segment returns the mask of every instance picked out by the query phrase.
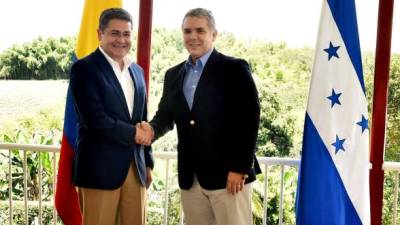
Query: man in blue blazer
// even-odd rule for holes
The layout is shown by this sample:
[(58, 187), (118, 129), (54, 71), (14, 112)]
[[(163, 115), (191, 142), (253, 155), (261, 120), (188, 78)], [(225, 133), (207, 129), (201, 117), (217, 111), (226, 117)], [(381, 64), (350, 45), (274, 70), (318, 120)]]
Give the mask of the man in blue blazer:
[(70, 86), (76, 112), (78, 116), (78, 128), (77, 151), (74, 168), (73, 181), (79, 189), (79, 198), (83, 215), (83, 224), (88, 225), (141, 225), (145, 224), (145, 192), (151, 181), (151, 170), (154, 166), (150, 148), (137, 143), (137, 139), (144, 134), (144, 130), (136, 129), (135, 124), (146, 119), (147, 109), (145, 83), (142, 69), (137, 65), (131, 62), (127, 56), (131, 47), (132, 17), (128, 12), (120, 8), (106, 9), (101, 15), (99, 22), (98, 35), (100, 42), (100, 47), (88, 56), (74, 63), (71, 70)]
[[(187, 60), (169, 69), (165, 74), (163, 94), (159, 104), (158, 110), (150, 124), (154, 131), (155, 138), (162, 136), (176, 124), (178, 135), (178, 176), (186, 225), (252, 225), (251, 196), (251, 188), (249, 183), (256, 179), (256, 174), (260, 172), (255, 153), (260, 114), (260, 109), (257, 91), (247, 61), (223, 55), (213, 48), (213, 43), (217, 35), (214, 18), (209, 10), (199, 8), (190, 10), (184, 17), (182, 25), (184, 44), (190, 55)], [(142, 126), (149, 125), (142, 122)]]

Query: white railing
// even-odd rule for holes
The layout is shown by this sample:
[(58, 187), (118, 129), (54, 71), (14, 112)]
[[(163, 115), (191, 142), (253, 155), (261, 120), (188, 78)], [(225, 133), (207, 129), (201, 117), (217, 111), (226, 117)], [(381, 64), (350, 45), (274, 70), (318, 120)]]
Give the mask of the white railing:
[[(9, 193), (8, 204), (8, 220), (9, 224), (14, 224), (13, 217), (13, 208), (14, 204), (23, 205), (24, 211), (24, 218), (25, 224), (28, 224), (28, 207), (36, 204), (38, 207), (38, 215), (33, 224), (43, 224), (43, 216), (42, 218), (43, 205), (48, 206), (52, 206), (52, 224), (58, 224), (56, 211), (54, 208), (54, 195), (52, 195), (52, 201), (42, 201), (42, 188), (39, 188), (39, 196), (37, 201), (32, 201), (28, 200), (28, 194), (27, 185), (28, 181), (27, 156), (27, 152), (34, 152), (38, 153), (38, 171), (39, 177), (38, 186), (42, 187), (42, 172), (41, 153), (46, 152), (52, 154), (52, 171), (56, 171), (59, 151), (59, 146), (32, 145), (20, 144), (4, 144), (0, 143), (0, 153), (3, 157), (8, 154), (8, 171), (3, 173), (5, 177), (0, 177), (3, 181), (7, 176)], [(268, 183), (268, 174), (272, 166), (279, 167), (280, 171), (279, 204), (279, 225), (284, 223), (283, 218), (284, 184), (284, 177), (286, 168), (293, 168), (297, 169), (299, 163), (299, 159), (281, 158), (258, 157), (260, 165), (263, 166), (264, 181), (263, 184), (263, 215), (262, 224), (267, 225), (267, 207), (268, 203), (267, 198), (269, 184)], [(165, 188), (162, 195), (163, 205), (163, 209), (149, 208), (150, 212), (162, 213), (162, 220), (164, 225), (169, 224), (168, 211), (169, 202), (168, 201), (168, 195), (172, 184), (169, 183), (171, 175), (176, 173), (170, 169), (172, 163), (176, 163), (176, 153), (172, 152), (154, 152), (154, 157), (156, 160), (156, 166), (165, 162), (164, 180), (165, 184)], [(14, 149), (23, 154), (23, 185), (24, 199), (19, 201), (13, 200), (13, 177), (11, 176), (13, 167), (12, 158)], [(392, 224), (396, 225), (397, 211), (398, 189), (400, 166), (400, 162), (385, 162), (383, 168), (386, 171), (395, 171), (394, 197), (393, 206)], [(53, 174), (52, 183), (53, 192), (55, 189), (55, 175)], [(180, 212), (179, 224), (183, 225), (182, 213)], [(4, 224), (7, 222), (0, 219), (0, 224)], [(7, 204), (7, 201), (0, 201), (0, 204)], [(152, 196), (151, 189), (149, 195)]]
[[(59, 152), (59, 147), (54, 146), (38, 145), (12, 144), (0, 144), (0, 151), (4, 151), (8, 152), (8, 173), (9, 207), (9, 225), (14, 224), (13, 219), (13, 188), (12, 167), (12, 150), (16, 149), (23, 152), (23, 186), (24, 198), (23, 202), (24, 208), (24, 218), (25, 224), (29, 224), (28, 221), (28, 203), (34, 204), (34, 201), (28, 201), (27, 174), (28, 174), (27, 163), (27, 151), (35, 152), (39, 152), (38, 161), (39, 187), (42, 187), (42, 166), (40, 153), (46, 152), (48, 153), (52, 153), (53, 157), (53, 172), (56, 168), (56, 156)], [(39, 188), (38, 209), (38, 219), (34, 224), (42, 224), (42, 211), (43, 213), (42, 207), (43, 203), (42, 198), (42, 188)], [(53, 206), (53, 224), (56, 224), (56, 212)], [(53, 190), (55, 190), (55, 174), (53, 177)], [(54, 194), (53, 196), (53, 204), (54, 202)], [(0, 224), (4, 224), (1, 220)]]

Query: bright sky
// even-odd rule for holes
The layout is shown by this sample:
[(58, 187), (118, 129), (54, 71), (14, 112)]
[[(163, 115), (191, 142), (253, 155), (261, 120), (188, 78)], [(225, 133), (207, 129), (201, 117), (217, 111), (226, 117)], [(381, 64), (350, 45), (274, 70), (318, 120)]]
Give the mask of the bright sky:
[[(153, 0), (153, 27), (160, 27), (179, 28), (183, 16), (188, 9), (198, 7), (204, 7), (213, 11), (219, 31), (228, 31), (245, 38), (260, 38), (275, 42), (284, 41), (291, 46), (309, 46), (314, 47), (319, 21), (322, 0), (202, 0)], [(2, 33), (0, 37), (0, 52), (12, 44), (30, 41), (38, 36), (47, 37), (51, 36), (56, 37), (78, 35), (84, 0), (10, 0), (0, 2), (0, 17)], [(378, 0), (356, 0), (361, 48), (365, 50), (375, 50), (375, 46), (377, 23)], [(394, 21), (392, 41), (393, 52), (400, 52), (400, 36), (400, 32), (396, 17), (398, 18), (399, 4), (395, 4)], [(137, 26), (138, 6), (138, 0), (124, 0), (124, 7), (133, 14)]]

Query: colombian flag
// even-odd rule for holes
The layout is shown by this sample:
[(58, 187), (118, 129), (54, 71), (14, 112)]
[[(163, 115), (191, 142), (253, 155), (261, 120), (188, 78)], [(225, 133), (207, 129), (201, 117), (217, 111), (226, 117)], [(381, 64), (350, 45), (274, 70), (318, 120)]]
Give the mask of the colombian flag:
[[(65, 112), (64, 126), (57, 178), (57, 183), (55, 197), (55, 204), (58, 213), (65, 225), (82, 225), (82, 217), (79, 207), (78, 196), (75, 187), (72, 182), (72, 176), (73, 160), (76, 149), (77, 123), (77, 118), (73, 106), (72, 97), (69, 89), (68, 91)], [(86, 0), (85, 3), (75, 54), (74, 60), (82, 58), (93, 52), (98, 47), (99, 43), (97, 36), (97, 32), (99, 17), (102, 11), (108, 8), (118, 7), (122, 7), (122, 0)]]

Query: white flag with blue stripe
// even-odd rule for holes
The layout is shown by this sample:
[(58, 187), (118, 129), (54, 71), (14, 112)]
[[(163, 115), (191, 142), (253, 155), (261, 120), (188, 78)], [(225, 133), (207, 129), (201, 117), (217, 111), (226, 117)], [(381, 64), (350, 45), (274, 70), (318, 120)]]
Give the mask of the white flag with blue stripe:
[(298, 225), (370, 225), (369, 176), (369, 137), (367, 104), (363, 76), (355, 6), (354, 0), (324, 0), (321, 15), (307, 109), (305, 121), (302, 155), (301, 159), (296, 204), (296, 221)]

